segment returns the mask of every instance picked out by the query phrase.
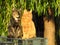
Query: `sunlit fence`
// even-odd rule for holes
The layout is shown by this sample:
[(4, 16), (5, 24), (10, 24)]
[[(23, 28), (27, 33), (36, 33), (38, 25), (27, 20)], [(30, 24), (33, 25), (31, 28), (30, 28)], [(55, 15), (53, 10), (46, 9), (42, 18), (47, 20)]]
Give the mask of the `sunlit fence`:
[(40, 37), (28, 39), (23, 39), (13, 38), (1, 37), (0, 38), (0, 45), (47, 45), (48, 44), (48, 40), (44, 38), (40, 38)]

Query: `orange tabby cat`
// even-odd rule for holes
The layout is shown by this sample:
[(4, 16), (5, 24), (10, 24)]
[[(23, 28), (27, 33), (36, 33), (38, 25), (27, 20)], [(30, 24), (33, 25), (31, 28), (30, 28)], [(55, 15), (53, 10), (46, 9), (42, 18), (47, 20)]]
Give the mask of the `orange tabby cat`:
[(24, 11), (21, 21), (23, 33), (23, 35), (22, 39), (27, 39), (31, 38), (36, 37), (36, 31), (35, 26), (32, 20), (32, 11), (30, 11), (24, 10)]

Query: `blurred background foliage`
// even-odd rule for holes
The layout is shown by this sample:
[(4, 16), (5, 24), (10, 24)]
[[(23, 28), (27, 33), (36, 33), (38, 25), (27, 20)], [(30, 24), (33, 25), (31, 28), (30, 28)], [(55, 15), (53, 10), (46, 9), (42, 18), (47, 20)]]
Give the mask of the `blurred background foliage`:
[[(12, 9), (13, 7), (18, 9), (22, 8), (23, 9), (29, 9), (33, 11), (33, 10), (38, 12), (38, 16), (42, 15), (41, 14), (41, 13), (46, 14), (47, 14), (47, 10), (48, 6), (51, 6), (51, 9), (52, 7), (55, 13), (54, 14), (55, 17), (59, 17), (59, 19), (60, 19), (59, 15), (60, 17), (60, 0), (0, 0), (0, 35), (3, 36), (7, 36), (8, 25), (10, 18), (12, 14)], [(60, 23), (59, 20), (57, 20), (58, 24)], [(58, 33), (60, 36), (59, 32), (60, 34), (60, 29)], [(59, 26), (60, 26), (60, 25), (59, 24)]]

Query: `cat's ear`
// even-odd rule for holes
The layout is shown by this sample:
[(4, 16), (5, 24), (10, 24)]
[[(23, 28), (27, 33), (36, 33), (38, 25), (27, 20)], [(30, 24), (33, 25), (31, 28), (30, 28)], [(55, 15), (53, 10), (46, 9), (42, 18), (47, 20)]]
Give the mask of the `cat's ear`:
[(32, 10), (30, 10), (30, 13), (32, 13)]
[(26, 10), (25, 8), (24, 13), (28, 11)]
[(17, 9), (13, 7), (12, 10), (13, 12), (17, 10)]
[(17, 11), (21, 12), (23, 10), (21, 8)]

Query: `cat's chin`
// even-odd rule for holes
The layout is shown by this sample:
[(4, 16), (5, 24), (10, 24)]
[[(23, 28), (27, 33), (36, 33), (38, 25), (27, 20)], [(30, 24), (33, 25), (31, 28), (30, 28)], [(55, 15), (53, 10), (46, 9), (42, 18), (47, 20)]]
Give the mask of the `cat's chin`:
[(16, 20), (14, 21), (17, 23), (20, 21)]

